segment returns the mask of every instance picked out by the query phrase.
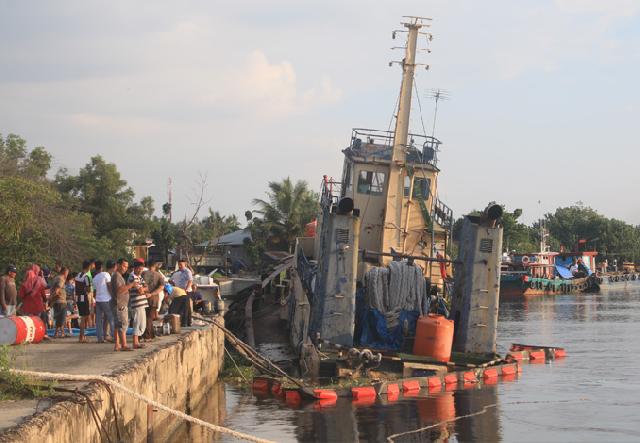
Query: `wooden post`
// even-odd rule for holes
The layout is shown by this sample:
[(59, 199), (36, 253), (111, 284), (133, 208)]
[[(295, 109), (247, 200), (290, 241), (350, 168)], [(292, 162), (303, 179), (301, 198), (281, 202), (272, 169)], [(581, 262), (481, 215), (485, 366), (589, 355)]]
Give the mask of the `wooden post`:
[(154, 443), (153, 426), (153, 420), (154, 414), (153, 406), (149, 404), (147, 404), (147, 443)]

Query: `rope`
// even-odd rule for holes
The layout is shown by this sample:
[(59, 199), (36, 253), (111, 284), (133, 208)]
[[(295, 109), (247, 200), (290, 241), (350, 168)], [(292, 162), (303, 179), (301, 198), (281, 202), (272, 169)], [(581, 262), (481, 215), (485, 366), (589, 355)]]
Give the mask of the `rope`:
[(207, 422), (166, 406), (132, 390), (111, 378), (99, 375), (76, 375), (61, 373), (39, 372), (15, 369), (9, 369), (12, 373), (40, 379), (75, 381), (100, 381), (122, 391), (127, 394), (158, 409), (182, 419), (220, 433), (227, 434), (242, 440), (260, 443), (275, 443), (271, 441), (212, 424)]
[(370, 307), (376, 309), (384, 315), (387, 323), (387, 328), (391, 329), (397, 326), (400, 313), (404, 310), (410, 311), (414, 310), (421, 311), (422, 302), (427, 295), (422, 268), (403, 262), (391, 261), (387, 267), (372, 267), (365, 275), (366, 293), (366, 299)]
[(540, 404), (557, 403), (567, 403), (589, 401), (588, 399), (580, 399), (576, 400), (565, 400), (533, 401), (522, 401), (503, 403), (495, 403), (484, 406), (480, 411), (459, 416), (417, 429), (391, 435), (387, 437), (387, 442), (392, 443), (399, 437), (418, 433), (442, 426), (448, 423), (452, 423), (459, 420), (485, 414), (490, 409), (495, 408), (501, 404), (504, 405)]

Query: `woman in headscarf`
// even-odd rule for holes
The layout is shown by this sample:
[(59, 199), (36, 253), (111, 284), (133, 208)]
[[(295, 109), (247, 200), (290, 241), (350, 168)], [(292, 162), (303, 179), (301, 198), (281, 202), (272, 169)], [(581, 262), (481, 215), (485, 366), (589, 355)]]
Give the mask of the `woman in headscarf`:
[(21, 312), (26, 315), (31, 315), (40, 317), (47, 326), (48, 318), (46, 310), (46, 300), (47, 302), (46, 291), (47, 285), (41, 273), (40, 267), (36, 264), (32, 264), (26, 271), (25, 278), (22, 284), (18, 295), (22, 303)]

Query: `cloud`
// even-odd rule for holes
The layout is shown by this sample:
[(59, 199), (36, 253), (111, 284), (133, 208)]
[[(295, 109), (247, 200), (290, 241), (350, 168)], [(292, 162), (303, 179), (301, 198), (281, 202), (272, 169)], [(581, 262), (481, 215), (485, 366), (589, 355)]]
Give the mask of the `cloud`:
[(260, 117), (280, 117), (303, 112), (315, 107), (338, 102), (342, 96), (341, 90), (335, 86), (329, 78), (324, 77), (320, 80), (320, 84), (307, 89), (300, 88), (296, 72), (292, 64), (288, 61), (270, 62), (264, 52), (260, 50), (254, 50), (247, 56), (245, 61), (240, 67), (226, 70), (220, 80), (225, 85), (225, 89), (219, 89), (209, 98), (219, 106), (232, 107), (239, 107), (243, 109), (250, 109), (252, 113)]

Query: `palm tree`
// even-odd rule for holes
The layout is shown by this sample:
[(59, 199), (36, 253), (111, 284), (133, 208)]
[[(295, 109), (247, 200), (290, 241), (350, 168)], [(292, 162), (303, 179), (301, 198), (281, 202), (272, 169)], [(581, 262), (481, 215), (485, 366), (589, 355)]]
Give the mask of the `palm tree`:
[(316, 215), (319, 210), (318, 195), (309, 189), (306, 181), (298, 181), (294, 184), (288, 176), (280, 182), (273, 181), (268, 183), (267, 200), (259, 199), (254, 199), (253, 204), (259, 207), (254, 212), (262, 216), (262, 221), (270, 239), (270, 243), (286, 245), (287, 249), (291, 252), (296, 238), (302, 235), (305, 224), (311, 221)]

